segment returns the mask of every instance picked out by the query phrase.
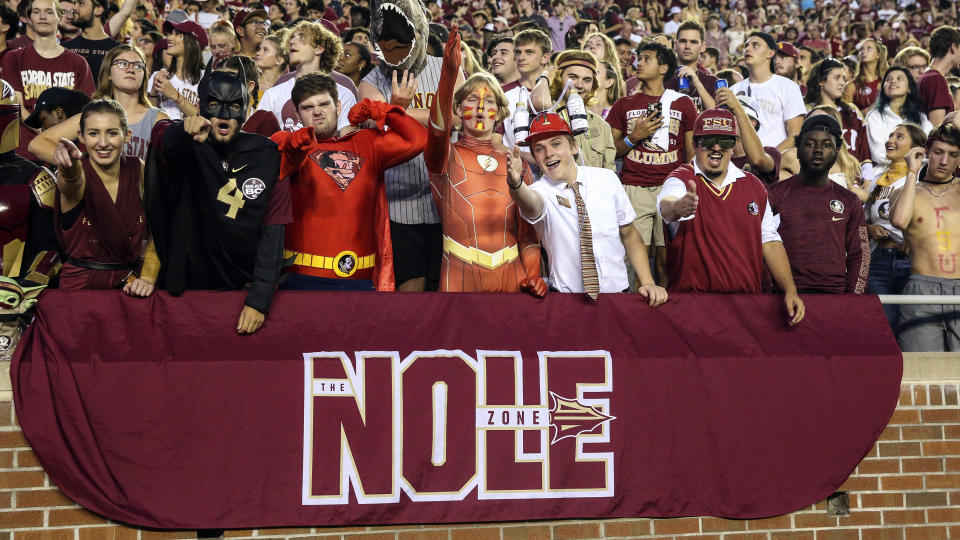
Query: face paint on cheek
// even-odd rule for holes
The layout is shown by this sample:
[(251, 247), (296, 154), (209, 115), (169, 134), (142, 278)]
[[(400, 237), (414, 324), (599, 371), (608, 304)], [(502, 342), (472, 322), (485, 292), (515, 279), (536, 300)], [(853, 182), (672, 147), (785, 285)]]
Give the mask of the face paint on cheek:
[(469, 120), (474, 118), (475, 114), (474, 108), (469, 106), (464, 106), (462, 109), (462, 114), (463, 120)]
[(495, 119), (497, 115), (497, 111), (496, 110), (492, 110), (488, 112), (488, 117), (490, 120), (494, 120)]

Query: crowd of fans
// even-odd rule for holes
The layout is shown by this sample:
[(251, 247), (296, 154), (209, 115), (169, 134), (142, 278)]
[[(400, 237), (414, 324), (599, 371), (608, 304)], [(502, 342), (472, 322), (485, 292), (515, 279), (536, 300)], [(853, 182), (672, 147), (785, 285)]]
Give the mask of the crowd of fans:
[[(455, 0), (412, 0), (208, 1), (4, 0), (0, 6), (0, 78), (5, 82), (0, 111), (0, 184), (24, 185), (32, 197), (15, 199), (30, 208), (22, 253), (14, 258), (4, 246), (4, 273), (27, 276), (46, 252), (63, 256), (59, 287), (122, 288), (129, 294), (148, 297), (157, 286), (176, 293), (188, 289), (250, 289), (236, 328), (246, 334), (262, 326), (275, 289), (422, 290), (512, 292), (638, 292), (659, 306), (670, 292), (783, 293), (789, 324), (799, 323), (806, 309), (799, 295), (816, 293), (959, 294), (960, 188), (955, 186), (960, 156), (960, 33), (954, 0), (585, 0)], [(903, 350), (958, 350), (960, 319), (951, 306), (884, 306)]]

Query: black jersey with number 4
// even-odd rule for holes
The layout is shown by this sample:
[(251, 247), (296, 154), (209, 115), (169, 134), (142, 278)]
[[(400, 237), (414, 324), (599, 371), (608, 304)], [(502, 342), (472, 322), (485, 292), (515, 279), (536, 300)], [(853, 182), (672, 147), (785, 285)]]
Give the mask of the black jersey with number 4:
[(210, 142), (198, 143), (184, 131), (182, 121), (158, 123), (154, 130), (145, 183), (148, 218), (161, 262), (161, 286), (175, 294), (190, 289), (239, 290), (252, 281), (258, 243), (263, 226), (292, 222), (289, 183), (278, 179), (280, 159), (276, 144), (263, 136), (241, 132), (229, 145), (218, 145)]

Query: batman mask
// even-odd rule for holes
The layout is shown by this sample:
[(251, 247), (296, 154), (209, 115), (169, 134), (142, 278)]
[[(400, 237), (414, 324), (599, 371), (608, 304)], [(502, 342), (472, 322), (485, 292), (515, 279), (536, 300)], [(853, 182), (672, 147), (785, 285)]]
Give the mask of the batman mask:
[(214, 71), (202, 79), (198, 86), (199, 108), (200, 116), (208, 119), (215, 118), (227, 120), (236, 119), (241, 125), (245, 121), (249, 100), (249, 96), (243, 76), (242, 71), (237, 75), (221, 71)]

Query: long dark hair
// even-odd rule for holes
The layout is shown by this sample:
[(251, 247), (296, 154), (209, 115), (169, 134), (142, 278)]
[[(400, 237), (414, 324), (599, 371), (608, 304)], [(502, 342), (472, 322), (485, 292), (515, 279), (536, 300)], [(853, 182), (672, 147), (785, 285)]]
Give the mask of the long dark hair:
[(182, 57), (184, 64), (184, 73), (189, 84), (198, 84), (201, 78), (203, 64), (202, 51), (195, 37), (191, 34), (177, 31), (182, 35), (184, 46), (184, 54), (180, 57), (173, 57), (171, 61), (170, 72), (176, 75), (178, 67), (178, 62)]
[(884, 74), (881, 82), (879, 95), (874, 106), (881, 114), (888, 108), (891, 100), (885, 93), (885, 83), (889, 75), (896, 71), (902, 72), (906, 76), (909, 89), (900, 112), (900, 117), (906, 122), (922, 125), (923, 121), (923, 116), (924, 104), (919, 96), (917, 84), (907, 68), (897, 65), (888, 68)]
[[(805, 98), (805, 103), (814, 106), (821, 104), (822, 94), (822, 83), (826, 81), (831, 71), (838, 69), (844, 70), (845, 68), (842, 62), (833, 58), (826, 58), (813, 65), (806, 81), (807, 91)], [(843, 102), (842, 96), (834, 100), (841, 109), (849, 108), (849, 105)]]

